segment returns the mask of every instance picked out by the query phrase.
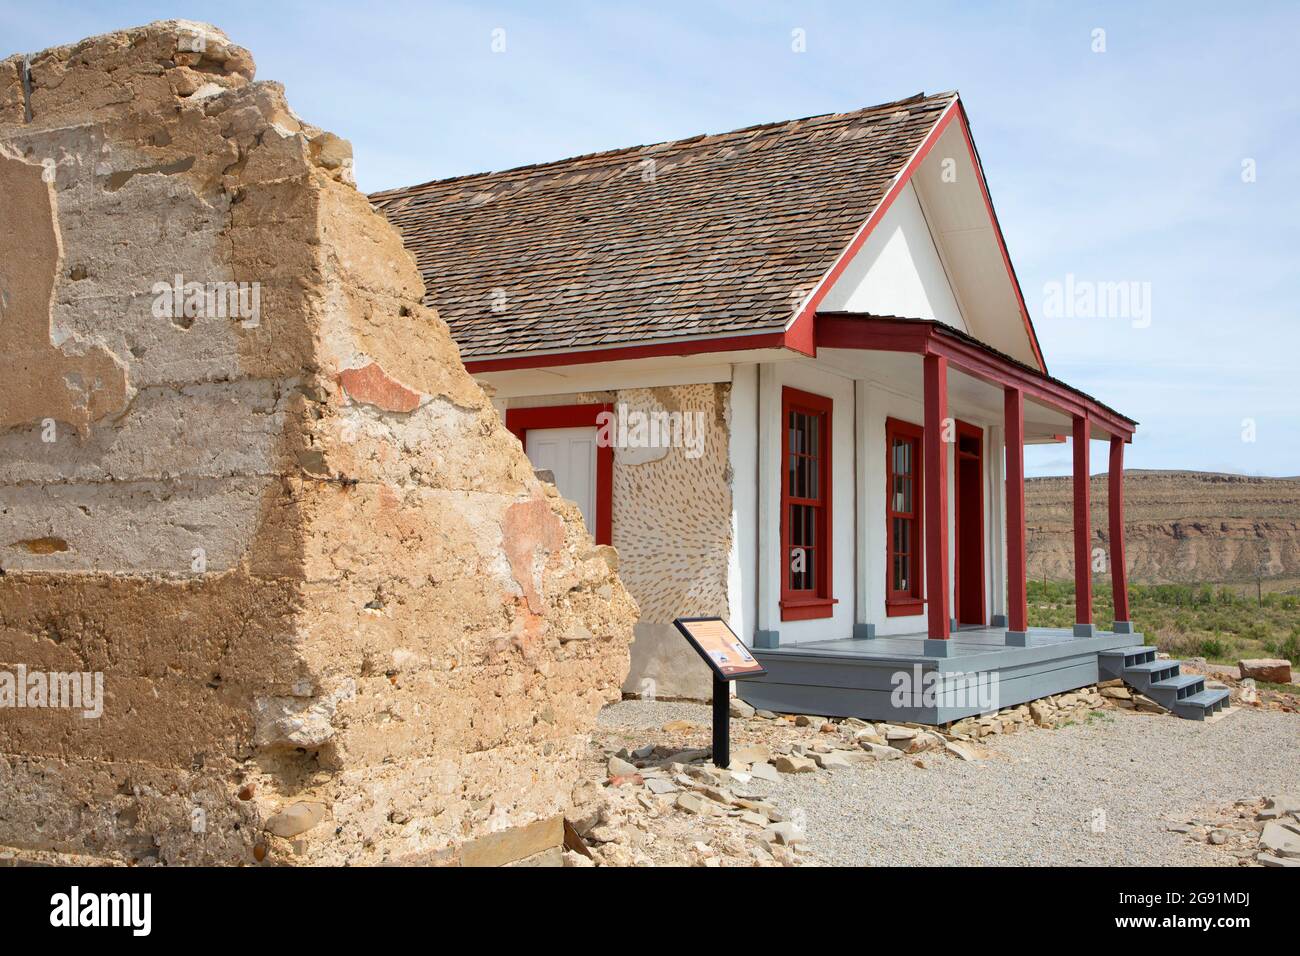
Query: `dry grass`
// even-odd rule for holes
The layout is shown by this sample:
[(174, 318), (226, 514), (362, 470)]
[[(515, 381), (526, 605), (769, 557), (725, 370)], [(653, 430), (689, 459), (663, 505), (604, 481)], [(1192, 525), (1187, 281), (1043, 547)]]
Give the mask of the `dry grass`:
[[(1280, 657), (1300, 665), (1300, 597), (1290, 588), (1257, 589), (1238, 585), (1203, 584), (1195, 585), (1130, 585), (1131, 614), (1137, 630), (1159, 649), (1177, 657), (1203, 657), (1211, 661), (1231, 664), (1248, 657)], [(1031, 626), (1069, 627), (1074, 621), (1074, 587), (1072, 583), (1031, 581), (1029, 585), (1029, 616)], [(1109, 585), (1097, 584), (1094, 596), (1095, 619), (1104, 626), (1113, 618), (1113, 601)]]

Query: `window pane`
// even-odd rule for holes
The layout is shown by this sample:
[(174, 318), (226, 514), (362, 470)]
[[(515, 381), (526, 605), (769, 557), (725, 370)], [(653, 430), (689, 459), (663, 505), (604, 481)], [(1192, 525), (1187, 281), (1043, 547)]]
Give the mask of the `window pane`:
[(895, 475), (912, 475), (912, 456), (913, 444), (911, 440), (895, 438), (893, 444), (893, 471)]

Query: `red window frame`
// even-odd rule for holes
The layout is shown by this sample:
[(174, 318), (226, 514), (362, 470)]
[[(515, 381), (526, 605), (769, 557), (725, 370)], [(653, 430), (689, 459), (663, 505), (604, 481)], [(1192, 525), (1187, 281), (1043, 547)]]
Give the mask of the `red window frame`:
[[(886, 506), (885, 510), (886, 562), (886, 616), (911, 616), (923, 613), (925, 604), (924, 585), (923, 521), (924, 513), (923, 427), (890, 417), (886, 422)], [(912, 484), (912, 508), (910, 512), (898, 511), (894, 509), (894, 485), (895, 481), (894, 446), (896, 439), (912, 443), (912, 464), (910, 477)], [(894, 560), (900, 553), (896, 546), (893, 526), (896, 517), (911, 520), (911, 532), (907, 555), (911, 560), (911, 586), (906, 590), (894, 590)]]
[[(831, 534), (832, 490), (832, 399), (785, 386), (782, 392), (781, 435), (780, 572), (781, 576), (780, 603), (782, 620), (804, 620), (830, 617), (837, 602), (833, 595), (833, 560)], [(812, 558), (808, 564), (813, 576), (813, 588), (793, 588), (791, 579), (793, 571), (791, 514), (794, 507), (813, 509)], [(792, 456), (815, 462), (817, 497), (796, 496), (791, 486)], [(791, 448), (791, 414), (803, 414), (817, 422), (817, 447), (812, 450)]]
[[(506, 426), (520, 441), (526, 453), (527, 447), (526, 432), (533, 429), (564, 428), (593, 426), (600, 430), (600, 413), (613, 411), (612, 404), (592, 404), (567, 405), (518, 408), (506, 408)], [(598, 441), (596, 465), (596, 511), (593, 538), (597, 544), (612, 545), (612, 495), (614, 450), (611, 442), (603, 444)]]

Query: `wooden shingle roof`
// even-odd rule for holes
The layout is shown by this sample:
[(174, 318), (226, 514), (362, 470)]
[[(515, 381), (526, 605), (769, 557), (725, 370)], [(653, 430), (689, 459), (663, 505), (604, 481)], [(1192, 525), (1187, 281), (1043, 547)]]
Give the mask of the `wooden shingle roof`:
[(947, 93), (910, 99), (849, 113), (825, 115), (492, 173), (467, 176), (372, 194), (371, 200), (401, 232), (425, 279), (427, 304), (436, 308), (467, 358), (779, 330), (847, 246), (956, 95)]

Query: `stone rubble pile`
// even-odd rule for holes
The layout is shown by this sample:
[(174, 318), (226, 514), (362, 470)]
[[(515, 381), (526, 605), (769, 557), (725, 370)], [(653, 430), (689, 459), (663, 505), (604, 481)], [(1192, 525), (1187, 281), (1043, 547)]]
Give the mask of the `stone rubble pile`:
[(1300, 713), (1300, 685), (1286, 686), (1284, 682), (1270, 682), (1250, 675), (1250, 669), (1231, 668), (1209, 663), (1203, 658), (1192, 658), (1181, 661), (1183, 673), (1205, 676), (1207, 689), (1229, 689), (1232, 707), (1244, 706), (1255, 710), (1276, 711), (1287, 713)]
[(575, 793), (576, 816), (570, 821), (585, 847), (571, 847), (565, 855), (566, 866), (617, 865), (789, 866), (817, 863), (807, 851), (798, 811), (778, 806), (772, 797), (762, 795), (785, 777), (831, 772), (906, 758), (924, 770), (923, 756), (946, 756), (973, 762), (994, 754), (977, 740), (1033, 727), (1053, 729), (1081, 722), (1108, 702), (1098, 688), (1090, 687), (958, 721), (947, 727), (798, 714), (780, 714), (756, 709), (738, 698), (731, 702), (733, 745), (727, 770), (710, 764), (710, 727), (678, 718), (662, 725), (658, 742), (643, 743), (645, 730), (631, 730), (594, 748), (590, 780)]
[(967, 718), (953, 723), (950, 729), (955, 734), (977, 737), (1000, 733), (1013, 733), (1031, 724), (1046, 729), (1054, 729), (1083, 721), (1115, 698), (1108, 690), (1126, 690), (1112, 687), (1123, 682), (1113, 681), (1043, 698), (1002, 710), (993, 715)]
[(590, 786), (574, 794), (578, 812), (572, 827), (590, 850), (590, 858), (571, 848), (565, 855), (565, 865), (712, 865), (790, 866), (802, 863), (803, 829), (753, 787), (756, 775), (748, 771), (747, 756), (776, 776), (767, 760), (769, 751), (759, 753), (754, 745), (740, 749), (729, 770), (708, 765), (709, 748), (677, 749), (650, 744), (629, 753), (625, 748), (607, 759), (605, 784)]
[(1169, 826), (1170, 831), (1186, 834), (1190, 839), (1220, 848), (1235, 858), (1238, 866), (1256, 865), (1270, 867), (1300, 867), (1300, 794), (1286, 794), (1252, 801), (1243, 800), (1209, 818), (1195, 818)]

